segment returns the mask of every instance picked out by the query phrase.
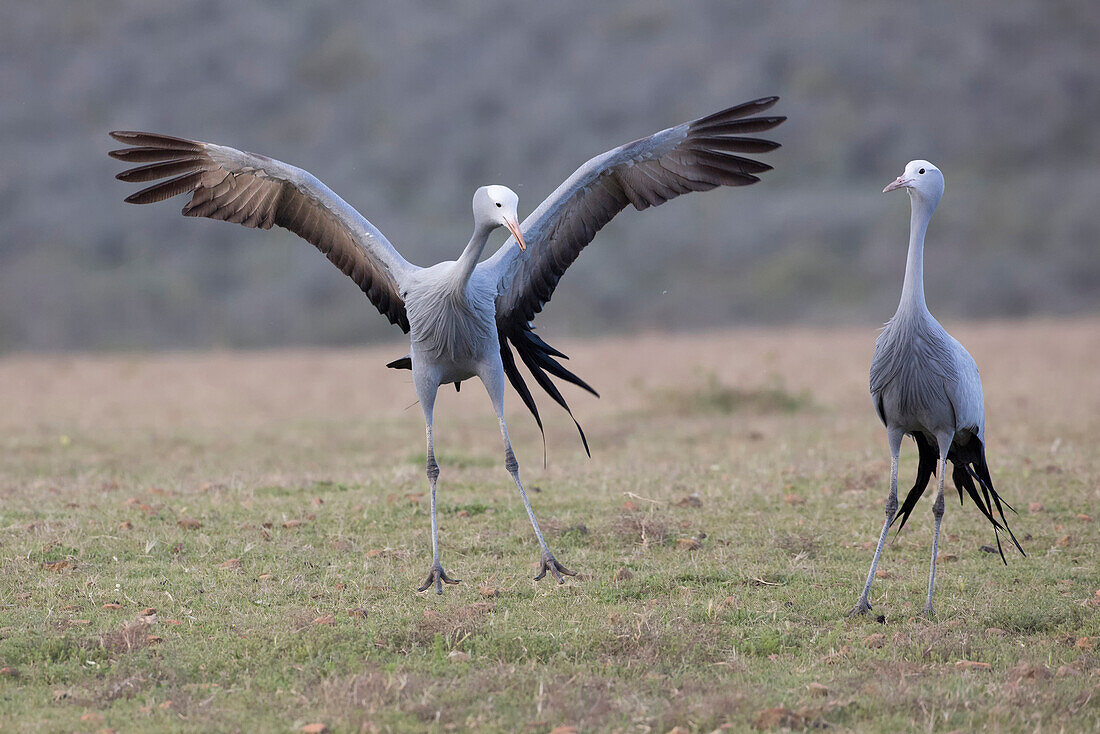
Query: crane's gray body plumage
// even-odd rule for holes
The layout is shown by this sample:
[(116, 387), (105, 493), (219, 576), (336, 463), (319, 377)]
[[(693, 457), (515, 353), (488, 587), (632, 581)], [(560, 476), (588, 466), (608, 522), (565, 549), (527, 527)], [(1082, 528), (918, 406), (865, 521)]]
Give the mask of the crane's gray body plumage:
[(984, 425), (982, 391), (976, 364), (970, 354), (925, 310), (900, 312), (888, 322), (878, 337), (870, 372), (870, 391), (877, 412), (884, 425), (897, 428), (908, 434), (922, 432), (930, 437), (963, 430), (984, 436)]
[[(543, 554), (539, 576), (573, 574), (555, 560), (545, 542), (523, 487), (503, 416), (504, 388), (509, 381), (542, 429), (538, 408), (514, 357), (516, 353), (537, 384), (573, 417), (553, 378), (596, 392), (557, 360), (567, 358), (536, 335), (531, 322), (551, 296), (562, 274), (602, 227), (629, 204), (641, 210), (688, 192), (755, 183), (771, 167), (735, 153), (763, 153), (779, 147), (777, 143), (744, 135), (774, 128), (786, 118), (755, 115), (772, 107), (778, 98), (768, 96), (656, 133), (593, 158), (575, 172), (520, 225), (517, 195), (502, 186), (481, 187), (473, 195), (474, 233), (459, 259), (423, 268), (408, 263), (370, 222), (309, 173), (273, 159), (223, 146), (150, 133), (114, 132), (110, 135), (131, 147), (109, 152), (116, 159), (143, 164), (117, 175), (122, 181), (158, 182), (126, 198), (129, 203), (153, 203), (185, 192), (193, 195), (182, 214), (224, 220), (258, 228), (285, 227), (312, 243), (363, 290), (377, 309), (410, 336), (410, 353), (387, 366), (410, 370), (426, 424), (428, 478), (430, 482), (433, 568), (421, 590), (451, 582), (439, 563), (436, 515), (436, 484), (439, 473), (432, 440), (433, 406), (439, 386), (478, 377), (490, 395), (505, 445), (505, 466), (516, 483)], [(480, 261), (491, 230), (506, 225), (513, 234), (492, 257)], [(587, 452), (588, 442), (576, 424)]]
[[(928, 224), (943, 192), (943, 174), (927, 161), (911, 161), (903, 175), (885, 189), (908, 188), (911, 201), (910, 241), (902, 294), (897, 311), (878, 336), (870, 370), (869, 389), (876, 412), (887, 430), (892, 459), (890, 492), (886, 506), (886, 517), (864, 589), (852, 614), (862, 614), (871, 609), (868, 596), (889, 527), (897, 521), (900, 532), (934, 473), (940, 477), (933, 509), (935, 527), (925, 612), (932, 615), (932, 598), (940, 525), (944, 509), (944, 483), (947, 460), (953, 463), (952, 477), (962, 502), (965, 492), (993, 526), (1002, 560), (1004, 556), (999, 533), (1004, 530), (1023, 553), (1004, 516), (1003, 506), (1007, 506), (994, 489), (985, 458), (985, 428), (982, 386), (976, 362), (963, 346), (947, 332), (929, 312), (925, 300), (923, 277), (924, 242)], [(910, 435), (917, 444), (919, 456), (917, 478), (899, 510), (897, 500), (898, 457), (903, 436)]]

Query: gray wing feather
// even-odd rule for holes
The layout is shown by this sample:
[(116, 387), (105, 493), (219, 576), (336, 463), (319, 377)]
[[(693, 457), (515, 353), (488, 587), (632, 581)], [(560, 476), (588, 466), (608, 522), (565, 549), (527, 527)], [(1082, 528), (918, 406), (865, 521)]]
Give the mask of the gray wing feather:
[(777, 148), (778, 143), (742, 135), (770, 129), (780, 124), (785, 117), (749, 117), (772, 107), (779, 98), (768, 96), (689, 123), (685, 123), (619, 147), (589, 160), (564, 182), (523, 222), (521, 229), (529, 248), (523, 253), (511, 239), (483, 265), (491, 270), (498, 281), (497, 322), (516, 325), (528, 323), (550, 298), (560, 277), (598, 231), (629, 204), (641, 211), (688, 192), (755, 183), (770, 166), (735, 154), (740, 152), (759, 153)]
[(118, 141), (133, 146), (108, 153), (116, 159), (144, 164), (120, 173), (116, 178), (130, 182), (159, 181), (126, 198), (126, 202), (142, 204), (157, 202), (186, 192), (193, 195), (181, 212), (186, 216), (198, 216), (238, 223), (251, 228), (267, 229), (275, 225), (291, 230), (318, 248), (334, 265), (356, 282), (382, 314), (406, 332), (410, 331), (401, 289), (405, 276), (416, 270), (368, 220), (308, 172), (277, 160), (223, 146), (150, 133), (116, 131), (109, 134)]
[(949, 396), (956, 413), (956, 431), (966, 430), (975, 433), (984, 443), (984, 400), (980, 376), (975, 360), (961, 344), (944, 331), (947, 337), (949, 348), (953, 355), (956, 366), (956, 380), (948, 386)]

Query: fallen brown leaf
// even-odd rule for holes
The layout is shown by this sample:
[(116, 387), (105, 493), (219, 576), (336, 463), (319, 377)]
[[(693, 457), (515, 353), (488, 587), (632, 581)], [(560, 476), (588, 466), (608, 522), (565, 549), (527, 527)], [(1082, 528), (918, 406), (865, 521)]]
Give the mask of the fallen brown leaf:
[(104, 609), (116, 610), (122, 608), (121, 604), (110, 602), (111, 603), (106, 603), (102, 605), (103, 610)]
[(1095, 648), (1097, 638), (1095, 637), (1082, 636), (1075, 641), (1075, 648), (1083, 650), (1091, 650)]
[(298, 527), (303, 523), (299, 520), (288, 520), (281, 524), (284, 529), (293, 529)]
[(132, 522), (128, 520), (121, 522), (118, 526), (120, 530), (132, 530), (133, 526)]
[(492, 598), (501, 596), (503, 593), (502, 589), (495, 587), (481, 586), (479, 592), (481, 596), (487, 598)]
[(183, 529), (192, 530), (196, 530), (202, 528), (202, 524), (198, 519), (184, 517), (186, 518), (181, 518), (177, 521), (177, 525)]
[(874, 633), (863, 638), (863, 646), (874, 649), (885, 647), (886, 642), (886, 638), (884, 633)]
[(816, 682), (810, 682), (807, 686), (810, 695), (818, 697), (828, 697), (829, 689), (823, 684)]
[(63, 559), (57, 561), (43, 562), (42, 566), (45, 570), (58, 573), (67, 569), (71, 569), (75, 567), (74, 563), (67, 559)]
[(329, 728), (323, 723), (318, 722), (305, 725), (299, 730), (305, 734), (326, 734), (329, 732)]
[(1028, 512), (1032, 514), (1042, 512), (1044, 508), (1043, 504), (1039, 502), (1032, 502), (1028, 504)]
[(677, 547), (682, 550), (697, 550), (702, 547), (700, 542), (694, 538), (677, 538)]
[(944, 563), (954, 562), (958, 560), (958, 555), (949, 553), (940, 554), (937, 558), (937, 562)]
[(690, 494), (676, 501), (675, 505), (682, 508), (693, 507), (701, 507), (703, 504), (701, 499), (698, 494)]
[(776, 728), (781, 726), (792, 728), (801, 727), (802, 723), (801, 718), (796, 714), (784, 706), (780, 706), (762, 710), (757, 713), (753, 726), (758, 729), (762, 730)]
[(785, 503), (791, 506), (799, 506), (805, 504), (805, 498), (799, 495), (793, 493), (785, 495), (784, 499)]
[(634, 578), (634, 574), (626, 567), (621, 567), (616, 573), (615, 579), (622, 580), (626, 581)]
[(238, 558), (231, 558), (220, 564), (219, 563), (219, 568), (226, 569), (240, 569), (242, 564)]
[(335, 625), (335, 615), (331, 614), (327, 614), (318, 617), (313, 620), (311, 624), (318, 625)]

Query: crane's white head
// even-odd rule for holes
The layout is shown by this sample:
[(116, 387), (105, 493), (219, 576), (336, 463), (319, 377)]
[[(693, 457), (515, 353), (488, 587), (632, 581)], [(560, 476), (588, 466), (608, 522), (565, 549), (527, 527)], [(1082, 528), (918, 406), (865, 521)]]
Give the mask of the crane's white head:
[(943, 174), (936, 166), (925, 160), (914, 160), (907, 164), (902, 175), (889, 184), (883, 189), (883, 193), (902, 188), (908, 189), (911, 198), (919, 197), (934, 207), (938, 203), (944, 192), (945, 184)]
[(475, 192), (472, 203), (475, 225), (487, 225), (493, 228), (501, 226), (507, 227), (515, 239), (521, 250), (526, 250), (526, 245), (519, 227), (518, 212), (518, 204), (519, 200), (517, 194), (507, 187), (498, 185), (491, 185), (478, 188)]

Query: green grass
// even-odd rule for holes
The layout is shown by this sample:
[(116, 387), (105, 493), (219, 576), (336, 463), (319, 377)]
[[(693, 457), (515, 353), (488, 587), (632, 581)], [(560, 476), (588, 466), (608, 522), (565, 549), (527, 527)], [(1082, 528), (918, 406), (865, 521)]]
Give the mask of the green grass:
[[(675, 411), (667, 408), (681, 374), (656, 366), (657, 382), (579, 404), (595, 457), (584, 461), (560, 416), (550, 412), (549, 466), (542, 469), (540, 438), (518, 411), (510, 419), (532, 502), (558, 559), (582, 574), (563, 585), (533, 580), (539, 553), (521, 504), (497, 456), (498, 433), (484, 397), (440, 400), (440, 519), (443, 566), (463, 582), (441, 596), (415, 593), (430, 563), (426, 486), (416, 449), (424, 434), (416, 411), (299, 419), (293, 406), (256, 427), (238, 405), (211, 418), (201, 397), (190, 411), (79, 421), (83, 406), (54, 407), (5, 426), (0, 490), (0, 723), (13, 730), (290, 731), (320, 721), (335, 731), (548, 731), (562, 725), (589, 732), (828, 727), (842, 731), (1085, 731), (1100, 727), (1100, 606), (1096, 520), (1100, 461), (1095, 419), (1055, 412), (1024, 427), (1012, 381), (987, 377), (987, 393), (999, 393), (1006, 406), (989, 457), (999, 489), (1021, 511), (1012, 524), (1029, 555), (1008, 554), (1009, 565), (978, 548), (994, 539), (973, 508), (949, 501), (943, 542), (934, 621), (921, 618), (930, 542), (930, 502), (923, 502), (907, 529), (887, 546), (871, 601), (885, 620), (847, 618), (870, 559), (889, 467), (883, 438), (857, 386), (836, 393), (770, 379), (737, 386), (738, 394), (773, 395), (762, 401), (712, 403), (689, 385)], [(707, 378), (705, 395), (729, 395), (733, 376)], [(903, 477), (915, 470), (915, 452), (905, 448)], [(960, 660), (989, 664), (989, 669), (959, 670)]]

